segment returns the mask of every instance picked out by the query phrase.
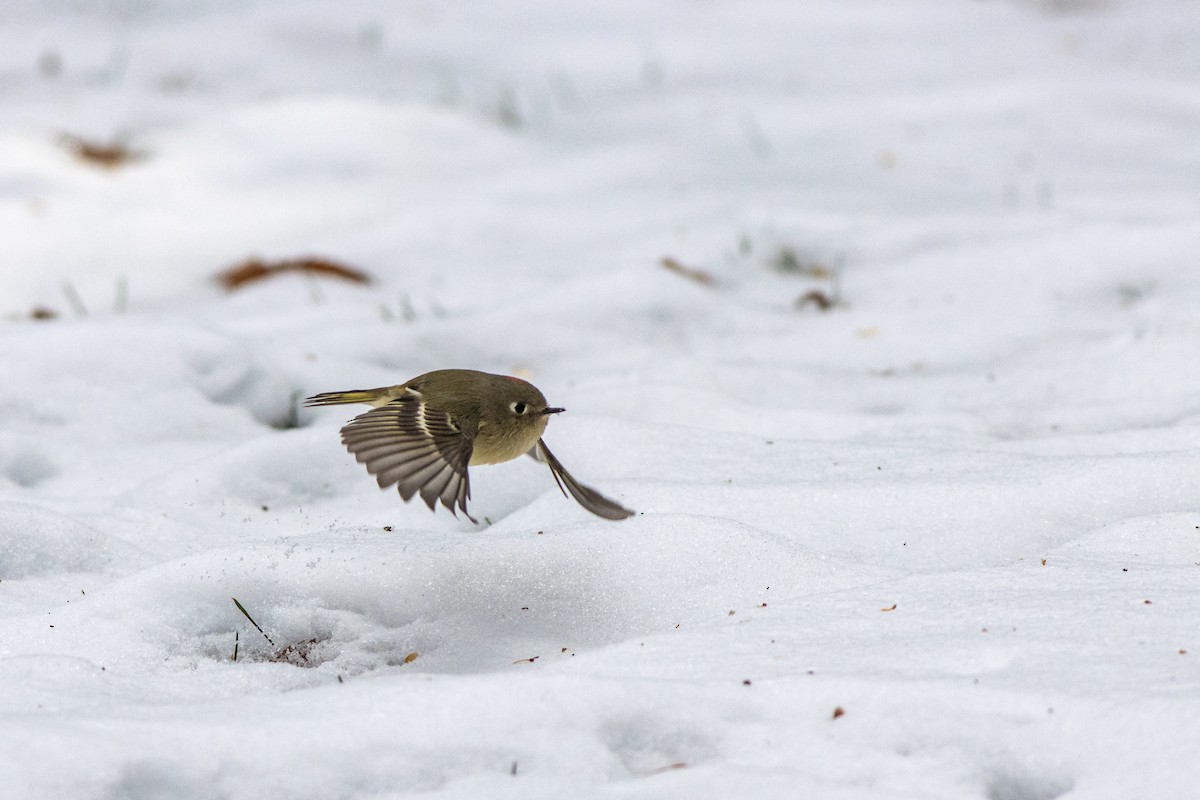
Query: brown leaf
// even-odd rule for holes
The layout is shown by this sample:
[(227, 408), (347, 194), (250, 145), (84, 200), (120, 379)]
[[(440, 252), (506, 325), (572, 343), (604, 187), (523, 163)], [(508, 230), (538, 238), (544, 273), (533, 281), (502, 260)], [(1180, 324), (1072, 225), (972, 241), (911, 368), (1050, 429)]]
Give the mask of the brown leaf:
[(797, 298), (794, 304), (795, 308), (800, 309), (811, 303), (820, 311), (827, 311), (831, 309), (836, 305), (836, 301), (831, 298), (828, 294), (819, 290), (811, 290)]
[(367, 284), (372, 282), (372, 278), (364, 271), (329, 260), (319, 258), (310, 257), (281, 262), (283, 270), (299, 271), (315, 275), (322, 275), (339, 278), (352, 282)]
[(214, 278), (229, 292), (241, 287), (276, 275), (293, 272), (319, 276), (335, 277), (355, 283), (368, 284), (372, 282), (372, 277), (364, 271), (328, 259), (317, 257), (302, 257), (268, 262), (255, 258), (249, 258), (217, 274)]
[(676, 762), (650, 771), (644, 774), (651, 775), (655, 775), (675, 770), (687, 768), (687, 762)]
[(844, 715), (845, 713), (844, 709), (840, 706), (836, 706), (832, 713), (832, 719), (837, 719)]
[(251, 259), (217, 274), (216, 278), (227, 290), (231, 291), (245, 284), (259, 280), (273, 273), (265, 263)]
[(90, 165), (112, 170), (146, 158), (149, 154), (145, 151), (134, 150), (121, 141), (105, 143), (87, 139), (63, 132), (59, 138), (61, 144), (73, 153), (78, 160)]
[(659, 264), (668, 270), (696, 283), (707, 286), (713, 286), (716, 282), (714, 277), (709, 273), (701, 269), (686, 266), (677, 260), (669, 256), (661, 259)]

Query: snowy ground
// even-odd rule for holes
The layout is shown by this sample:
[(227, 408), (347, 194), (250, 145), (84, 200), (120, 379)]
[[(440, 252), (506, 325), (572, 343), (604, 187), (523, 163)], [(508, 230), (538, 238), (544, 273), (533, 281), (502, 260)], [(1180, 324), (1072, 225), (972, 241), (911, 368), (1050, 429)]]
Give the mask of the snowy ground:
[[(1200, 5), (1170, 0), (588, 3), (290, 2), (6, 1), (0, 22), (0, 796), (16, 798), (985, 798), (1192, 798), (1200, 785), (1200, 104)], [(337, 441), (350, 409), (295, 410), (297, 396), (387, 384), (450, 365), (526, 375), (568, 413), (552, 420), (546, 441), (577, 476), (641, 513), (622, 524), (596, 519), (559, 494), (545, 468), (529, 460), (474, 471), (472, 512), (492, 523), (479, 528), (380, 491)], [(225, 292), (212, 275), (250, 256), (277, 259), (316, 254), (371, 272), (370, 287), (292, 274)], [(142, 158), (111, 171), (75, 159), (60, 135), (125, 140)], [(708, 285), (662, 267), (664, 256), (710, 277)], [(272, 647), (232, 605), (236, 596), (276, 643)]]

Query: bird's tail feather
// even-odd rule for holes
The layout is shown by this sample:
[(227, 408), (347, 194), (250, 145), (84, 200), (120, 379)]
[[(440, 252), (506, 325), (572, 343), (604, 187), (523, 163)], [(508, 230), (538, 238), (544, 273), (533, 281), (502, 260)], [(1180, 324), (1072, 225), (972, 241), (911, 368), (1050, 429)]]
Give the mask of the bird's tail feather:
[(386, 389), (370, 389), (368, 390), (354, 390), (322, 393), (309, 397), (305, 400), (304, 405), (309, 407), (361, 403), (374, 404), (385, 397)]

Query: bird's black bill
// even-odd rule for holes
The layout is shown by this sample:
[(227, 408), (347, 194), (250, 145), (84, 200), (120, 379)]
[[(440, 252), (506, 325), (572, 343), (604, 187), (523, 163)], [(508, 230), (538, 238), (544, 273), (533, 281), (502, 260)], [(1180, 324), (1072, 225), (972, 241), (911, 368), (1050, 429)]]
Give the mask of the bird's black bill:
[(633, 516), (635, 512), (624, 507), (595, 490), (580, 483), (573, 478), (546, 446), (540, 438), (537, 444), (530, 452), (532, 456), (548, 465), (557, 484), (565, 496), (569, 493), (582, 507), (596, 515), (609, 520), (620, 520)]
[(553, 407), (548, 407), (539, 413), (542, 415), (548, 415), (561, 413), (565, 411), (565, 408)]

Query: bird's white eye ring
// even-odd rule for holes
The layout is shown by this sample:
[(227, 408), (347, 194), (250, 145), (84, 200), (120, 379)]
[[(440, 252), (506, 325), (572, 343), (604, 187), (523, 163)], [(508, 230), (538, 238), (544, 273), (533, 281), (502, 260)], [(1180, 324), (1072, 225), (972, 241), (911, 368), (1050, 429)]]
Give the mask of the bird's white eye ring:
[(510, 409), (514, 414), (523, 415), (527, 410), (527, 404), (521, 401), (515, 401), (510, 404)]

